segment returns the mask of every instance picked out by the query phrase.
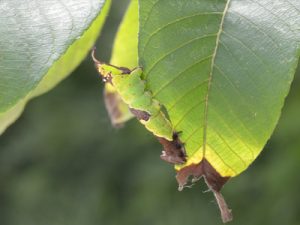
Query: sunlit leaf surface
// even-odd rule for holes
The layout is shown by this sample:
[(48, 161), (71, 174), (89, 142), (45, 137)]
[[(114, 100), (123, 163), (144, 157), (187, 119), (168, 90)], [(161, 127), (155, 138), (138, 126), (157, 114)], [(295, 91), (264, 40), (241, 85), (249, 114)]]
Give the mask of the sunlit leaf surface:
[(185, 144), (188, 157), (188, 163), (177, 169), (201, 162), (205, 158), (214, 167), (221, 176), (226, 177), (236, 176), (248, 167), (258, 155), (269, 138), (278, 120), (285, 98), (288, 93), (293, 77), (299, 56), (300, 27), (300, 0), (227, 0), (185, 0), (158, 0), (154, 1), (140, 0), (140, 19), (139, 52), (140, 64), (144, 69), (144, 77), (147, 82), (147, 87), (160, 102), (164, 104), (168, 112), (172, 123), (176, 131), (181, 131), (181, 139)]

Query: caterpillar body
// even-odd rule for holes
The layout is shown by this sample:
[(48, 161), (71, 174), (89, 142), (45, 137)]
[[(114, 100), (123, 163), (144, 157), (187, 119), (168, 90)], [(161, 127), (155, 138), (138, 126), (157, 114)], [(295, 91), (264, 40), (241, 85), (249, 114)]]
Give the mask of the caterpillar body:
[(96, 67), (104, 82), (109, 82), (114, 86), (124, 102), (128, 105), (131, 111), (147, 129), (157, 136), (160, 142), (164, 147), (161, 157), (165, 161), (176, 164), (181, 164), (185, 162), (185, 151), (183, 145), (179, 140), (178, 135), (174, 130), (171, 123), (161, 108), (161, 104), (157, 100), (153, 98), (151, 93), (145, 90), (145, 82), (141, 77), (143, 72), (141, 68), (138, 67), (132, 70), (125, 67), (119, 67), (109, 64), (101, 62), (95, 58), (93, 50), (92, 55)]

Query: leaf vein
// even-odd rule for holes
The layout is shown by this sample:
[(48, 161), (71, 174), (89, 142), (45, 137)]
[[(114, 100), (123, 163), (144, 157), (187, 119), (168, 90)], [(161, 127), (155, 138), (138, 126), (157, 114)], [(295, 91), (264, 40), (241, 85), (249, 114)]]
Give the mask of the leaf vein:
[[(211, 128), (216, 135), (217, 133), (217, 135), (228, 148), (231, 152), (239, 158), (246, 167), (247, 165), (247, 164), (243, 158), (235, 151), (234, 151), (230, 145), (229, 145), (225, 139), (221, 134), (211, 127)], [(215, 150), (214, 152), (216, 152)]]
[(298, 11), (300, 14), (300, 9), (298, 8), (292, 3), (288, 0), (285, 1), (288, 2), (291, 6), (295, 8), (297, 12)]
[[(238, 59), (227, 46), (221, 41), (220, 42), (220, 43), (227, 51), (232, 57), (233, 58), (234, 58), (237, 63), (239, 61), (239, 57)], [(248, 70), (245, 71), (248, 73), (245, 73), (247, 76), (251, 81), (253, 85), (252, 87), (254, 87), (258, 86), (256, 82), (252, 79), (252, 77), (248, 72)], [(236, 65), (240, 67), (239, 68), (243, 69), (245, 68), (240, 66), (242, 65), (239, 63)]]
[(205, 156), (206, 146), (207, 132), (208, 120), (207, 122), (208, 116), (208, 101), (210, 88), (212, 80), (213, 70), (216, 56), (219, 44), (220, 37), (223, 30), (223, 26), (225, 18), (226, 12), (228, 11), (230, 0), (227, 0), (226, 4), (224, 8), (223, 15), (220, 24), (218, 34), (217, 32), (216, 45), (213, 54), (211, 65), (211, 68), (209, 77), (207, 94), (205, 100), (204, 114), (203, 139), (203, 159)]
[(143, 50), (141, 51), (142, 53), (145, 52), (146, 47), (147, 49), (148, 44), (155, 35), (165, 29), (169, 26), (173, 25), (184, 20), (189, 19), (195, 17), (201, 16), (214, 15), (218, 15), (223, 13), (221, 12), (217, 12), (217, 11), (215, 12), (203, 12), (188, 16), (178, 18), (175, 20), (168, 23), (163, 26), (160, 27), (150, 34), (146, 41), (145, 42)]
[(193, 87), (188, 91), (184, 94), (179, 97), (181, 98), (179, 98), (169, 107), (168, 108), (169, 113), (171, 110), (172, 112), (172, 110), (176, 105), (178, 102), (184, 98), (193, 91), (203, 85), (207, 82), (208, 82), (208, 79), (207, 79)]
[(177, 126), (183, 121), (185, 117), (197, 107), (205, 101), (198, 101), (200, 102), (196, 102), (198, 103), (189, 108), (190, 109), (186, 111), (176, 123), (174, 126), (174, 127), (176, 131)]
[(238, 93), (241, 98), (243, 98), (245, 105), (248, 107), (249, 111), (252, 111), (253, 108), (252, 107), (248, 102), (248, 100), (243, 96), (241, 91), (231, 80), (220, 67), (216, 64), (214, 66), (220, 73), (228, 82)]
[(225, 165), (230, 169), (236, 174), (238, 174), (236, 170), (232, 168), (233, 167), (228, 164), (228, 162), (227, 164), (221, 156), (220, 156), (218, 152), (211, 148), (211, 149), (219, 158), (224, 164)]
[[(230, 125), (228, 125), (225, 121), (219, 114), (215, 109), (211, 108), (216, 113), (214, 114), (218, 116), (218, 117), (223, 123), (234, 135), (235, 137), (236, 135), (237, 139), (239, 139), (242, 144), (248, 149), (252, 156), (252, 159), (254, 159), (254, 153), (253, 151), (241, 138)], [(241, 121), (237, 116), (236, 118)]]
[(210, 35), (206, 35), (195, 38), (188, 41), (179, 46), (174, 49), (173, 49), (161, 57), (154, 63), (152, 65), (148, 70), (147, 73), (148, 76), (152, 70), (167, 57), (171, 54), (175, 52), (192, 43), (195, 41), (198, 41), (206, 38), (210, 38), (216, 36), (216, 34), (208, 34)]
[(203, 128), (203, 126), (201, 126), (197, 127), (194, 131), (193, 129), (192, 133), (188, 136), (187, 137), (184, 141), (185, 141), (185, 143), (189, 140), (194, 136), (196, 132)]
[(260, 32), (269, 38), (278, 49), (282, 49), (281, 48), (278, 44), (273, 38), (272, 36), (267, 33), (253, 22), (248, 18), (235, 11), (230, 11), (230, 13), (235, 15), (239, 17), (245, 21), (258, 31)]
[(161, 0), (158, 0), (154, 2), (146, 18), (145, 19), (144, 24), (143, 22), (143, 27), (145, 27), (147, 23), (151, 16), (152, 12), (155, 7), (160, 1)]
[[(271, 73), (271, 71), (267, 63), (262, 60), (252, 49), (239, 39), (230, 34), (226, 32), (223, 32), (223, 34), (224, 34), (230, 38), (230, 39), (235, 41), (235, 42), (239, 43), (247, 49), (257, 60), (261, 62), (261, 63), (265, 68), (267, 71), (267, 72)], [(274, 70), (273, 72), (275, 72)]]
[(256, 1), (252, 1), (254, 2), (266, 11), (272, 15), (277, 19), (284, 23), (287, 27), (290, 27), (290, 23), (289, 25), (285, 20), (282, 20), (279, 16), (275, 14), (263, 5)]
[(157, 91), (153, 93), (153, 96), (156, 96), (157, 95), (169, 85), (177, 79), (177, 78), (188, 70), (201, 63), (212, 57), (212, 55), (208, 55), (210, 56), (205, 57), (190, 65), (176, 75), (170, 80), (166, 83)]

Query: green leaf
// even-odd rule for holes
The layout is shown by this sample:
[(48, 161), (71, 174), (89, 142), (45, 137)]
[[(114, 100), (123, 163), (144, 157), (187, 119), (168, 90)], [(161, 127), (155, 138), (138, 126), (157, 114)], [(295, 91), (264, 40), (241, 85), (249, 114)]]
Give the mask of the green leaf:
[(0, 4), (0, 16), (6, 19), (0, 19), (0, 34), (1, 38), (0, 47), (1, 58), (0, 63), (0, 82), (1, 86), (0, 93), (0, 134), (13, 122), (18, 118), (28, 100), (49, 90), (71, 73), (76, 67), (85, 57), (90, 50), (98, 36), (110, 6), (110, 0), (105, 2), (96, 0), (90, 1), (85, 1), (32, 2), (22, 1), (2, 1)]
[[(125, 65), (129, 68), (134, 68), (138, 66), (138, 0), (131, 0), (125, 15), (119, 28), (114, 42), (112, 55), (110, 63), (114, 65)], [(128, 106), (124, 103), (114, 87), (107, 82), (105, 85), (105, 92), (104, 90), (106, 107), (110, 117), (111, 121), (114, 126), (119, 126), (121, 125), (133, 117), (132, 113), (129, 110)]]
[(119, 27), (118, 32), (115, 39), (110, 63), (116, 65), (125, 65), (129, 68), (133, 68), (138, 66), (138, 0), (131, 0), (125, 15), (122, 22)]
[(163, 0), (154, 1), (140, 0), (140, 19), (139, 50), (140, 64), (144, 69), (144, 77), (147, 82), (147, 87), (160, 102), (166, 107), (171, 121), (176, 130), (182, 132), (180, 138), (185, 144), (188, 157), (188, 163), (176, 169), (180, 169), (190, 164), (198, 164), (205, 158), (222, 177), (233, 177), (245, 170), (259, 154), (272, 133), (277, 122), (286, 96), (289, 90), (297, 64), (299, 55), (300, 29), (300, 2), (296, 0), (283, 1), (263, 0), (227, 0), (205, 0), (201, 1)]
[(228, 178), (236, 176), (246, 169), (257, 157), (270, 137), (278, 121), (284, 100), (288, 93), (295, 71), (299, 57), (300, 29), (300, 0), (283, 0), (279, 1), (269, 0), (159, 0), (153, 1), (139, 0), (139, 63), (144, 69), (144, 77), (148, 90), (152, 92), (153, 96), (165, 106), (174, 129), (180, 133), (180, 139), (185, 145), (187, 156), (187, 163), (183, 165), (177, 165), (177, 179), (181, 189), (185, 186), (190, 175), (197, 179), (204, 176), (205, 180), (217, 199), (221, 212), (223, 221), (227, 222), (232, 219), (230, 211), (219, 191)]

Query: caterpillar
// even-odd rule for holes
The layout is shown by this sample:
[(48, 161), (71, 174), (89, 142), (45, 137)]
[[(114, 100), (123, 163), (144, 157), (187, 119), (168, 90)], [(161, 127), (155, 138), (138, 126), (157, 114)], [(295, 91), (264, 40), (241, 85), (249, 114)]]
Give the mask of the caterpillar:
[(125, 67), (118, 67), (107, 63), (103, 63), (96, 59), (95, 54), (95, 49), (92, 50), (92, 57), (98, 71), (104, 82), (108, 82), (115, 87), (122, 99), (129, 107), (133, 115), (150, 131), (157, 137), (159, 141), (164, 147), (164, 151), (162, 152), (161, 159), (174, 164), (181, 164), (186, 162), (186, 158), (184, 146), (179, 139), (178, 133), (174, 131), (171, 123), (161, 108), (161, 104), (157, 100), (153, 98), (151, 92), (145, 90), (145, 82), (142, 78), (143, 70), (139, 67), (132, 70)]

